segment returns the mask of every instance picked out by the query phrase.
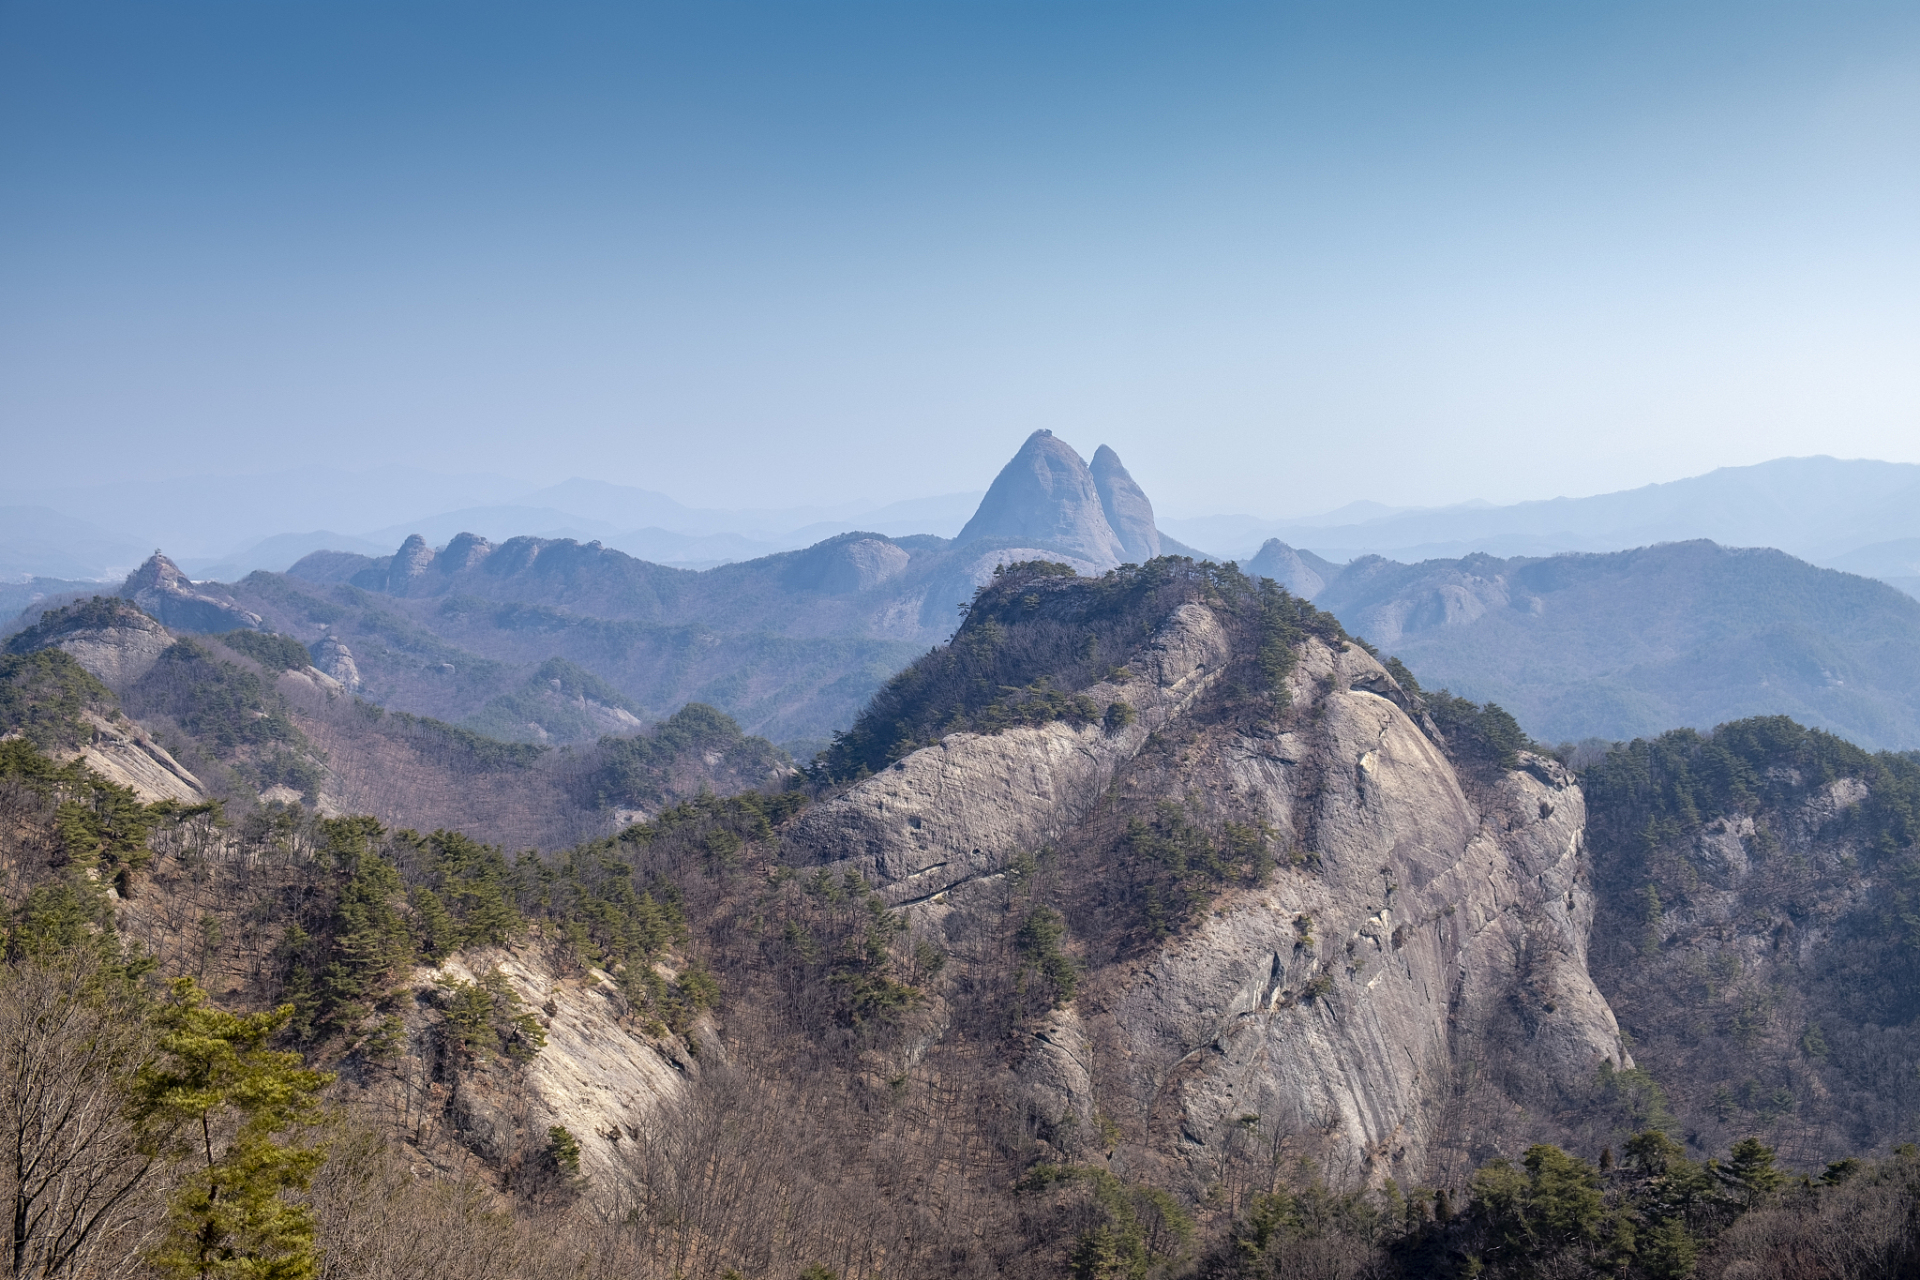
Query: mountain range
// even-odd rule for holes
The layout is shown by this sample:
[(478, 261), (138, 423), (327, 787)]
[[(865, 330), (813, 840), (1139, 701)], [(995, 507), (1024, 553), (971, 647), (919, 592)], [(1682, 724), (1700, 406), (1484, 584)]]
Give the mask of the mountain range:
[[(136, 1107), (95, 1106), (72, 1164), (146, 1179), (131, 1197), (72, 1180), (116, 1238), (143, 1240), (164, 1206), (195, 1212), (206, 1177), (309, 1140), (311, 1179), (276, 1181), (250, 1203), (294, 1212), (334, 1273), (471, 1280), (765, 1276), (1037, 1280), (1064, 1275), (1273, 1280), (1278, 1277), (1889, 1275), (1920, 1255), (1912, 1222), (1920, 1028), (1911, 906), (1920, 760), (1860, 749), (1776, 715), (1594, 751), (1540, 752), (1500, 710), (1429, 692), (1322, 610), (1234, 567), (1168, 555), (1095, 573), (1040, 557), (990, 570), (955, 633), (892, 677), (805, 772), (697, 703), (650, 730), (572, 751), (504, 743), (349, 696), (357, 666), (332, 633), (303, 646), (260, 610), (289, 578), (250, 574), (245, 598), (149, 560), (124, 591), (46, 612), (0, 653), (0, 797), (8, 935), (0, 1052), (23, 1097), (79, 1101), (154, 1079), (145, 1057), (95, 1052), (103, 1026), (151, 1037), (161, 1067), (213, 1058), (329, 1089), (321, 1130), (284, 1123), (243, 1147), (223, 1119), (265, 1092), (198, 1090), (186, 1102), (217, 1113), (184, 1144), (140, 1143)], [(474, 608), (484, 574), (592, 601), (670, 599), (675, 579), (617, 574), (574, 542), (467, 539), (370, 562), (298, 606)], [(1043, 441), (1014, 466), (1002, 497), (1052, 485), (1056, 535), (1092, 555), (1120, 538), (1100, 484)], [(549, 658), (493, 714), (605, 724), (622, 697), (572, 664)], [(874, 538), (857, 556), (782, 562), (808, 591), (857, 595), (898, 561)], [(76, 1022), (151, 968), (154, 998)], [(1509, 599), (1554, 591), (1529, 565), (1507, 566)], [(1875, 1265), (1795, 1272), (1768, 1263), (1836, 1254)], [(46, 1128), (14, 1122), (29, 1156), (47, 1148)]]
[(1407, 561), (1485, 554), (1536, 557), (1565, 552), (1616, 551), (1663, 542), (1705, 539), (1732, 546), (1776, 548), (1820, 565), (1880, 578), (1920, 595), (1920, 465), (1815, 457), (1779, 459), (1751, 466), (1723, 468), (1701, 476), (1585, 498), (1562, 498), (1500, 506), (1480, 502), (1438, 509), (1396, 509), (1360, 503), (1311, 519), (1266, 522), (1245, 516), (1162, 522), (1184, 538), (1235, 556), (1251, 555), (1266, 540), (1276, 538), (1337, 563), (1372, 554)]
[[(804, 547), (839, 533), (863, 530), (891, 536), (959, 534), (981, 497), (977, 490), (877, 505), (803, 506), (776, 511), (691, 508), (659, 492), (577, 478), (542, 488), (496, 476), (451, 476), (404, 468), (359, 472), (319, 467), (286, 473), (0, 491), (0, 579), (107, 580), (121, 576), (159, 545), (196, 579), (234, 580), (258, 568), (279, 572), (310, 551), (333, 548), (377, 556), (412, 532), (439, 546), (463, 531), (500, 541), (523, 535), (594, 541), (656, 563), (701, 568)], [(1484, 553), (1503, 557), (1623, 550), (1658, 542), (1709, 539), (1729, 546), (1772, 546), (1817, 564), (1883, 579), (1920, 594), (1920, 466), (1816, 457), (1773, 461), (1616, 493), (1497, 506), (1484, 501), (1424, 510), (1357, 501), (1317, 516), (1285, 520), (1226, 515), (1157, 520), (1156, 529), (1216, 558), (1248, 559), (1271, 537), (1338, 563), (1370, 554), (1406, 561)], [(1305, 505), (1309, 496), (1295, 492), (1289, 505)]]
[[(168, 626), (209, 633), (260, 626), (339, 653), (354, 665), (359, 696), (510, 740), (564, 743), (661, 719), (689, 700), (710, 704), (805, 759), (843, 729), (888, 676), (951, 633), (969, 599), (1003, 564), (1045, 557), (1088, 576), (1164, 554), (1206, 559), (1162, 530), (1150, 500), (1111, 448), (1100, 446), (1090, 463), (1059, 438), (1040, 430), (1007, 463), (952, 538), (863, 530), (697, 572), (638, 558), (600, 542), (522, 534), (496, 542), (465, 528), (439, 544), (414, 531), (388, 556), (337, 544), (305, 554), (284, 573), (253, 572), (226, 586), (195, 581), (162, 556), (118, 589)], [(1699, 540), (1627, 551), (1502, 559), (1484, 554), (1406, 564), (1366, 555), (1345, 564), (1271, 538), (1244, 566), (1335, 613), (1351, 630), (1457, 695), (1500, 703), (1543, 741), (1615, 740), (1763, 714), (1788, 714), (1872, 748), (1920, 746), (1920, 603), (1886, 585), (1769, 550), (1735, 550)], [(1822, 464), (1810, 503), (1826, 513), (1788, 527), (1801, 532), (1837, 518), (1834, 494), (1868, 475), (1897, 497), (1901, 472)], [(550, 705), (539, 670), (559, 658), (605, 689), (595, 712)], [(15, 590), (37, 594), (18, 623), (94, 588), (44, 580)], [(577, 482), (557, 497), (606, 513), (625, 500), (617, 489)], [(1714, 484), (1785, 483), (1792, 470), (1760, 468)], [(1657, 501), (1673, 507), (1673, 485)]]

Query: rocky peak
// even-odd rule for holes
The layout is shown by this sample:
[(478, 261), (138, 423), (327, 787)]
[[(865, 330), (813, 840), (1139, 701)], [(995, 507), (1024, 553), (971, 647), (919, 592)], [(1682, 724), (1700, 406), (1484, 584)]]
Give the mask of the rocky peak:
[(1095, 451), (1090, 470), (1108, 523), (1120, 541), (1129, 560), (1141, 564), (1162, 554), (1161, 540), (1155, 524), (1151, 502), (1127, 471), (1115, 451), (1103, 444)]
[[(1452, 1176), (1437, 1123), (1468, 1063), (1493, 1064), (1469, 1104), (1501, 1118), (1549, 1114), (1563, 1090), (1583, 1089), (1602, 1062), (1631, 1065), (1612, 1013), (1585, 969), (1593, 896), (1583, 853), (1584, 802), (1575, 778), (1553, 761), (1522, 754), (1516, 770), (1458, 771), (1417, 700), (1325, 613), (1269, 596), (1234, 573), (1160, 563), (1090, 582), (1023, 566), (977, 599), (957, 639), (896, 679), (834, 750), (872, 774), (805, 812), (787, 834), (787, 860), (857, 874), (952, 954), (986, 965), (1010, 906), (1052, 909), (1082, 959), (1081, 998), (1064, 997), (1014, 1066), (1031, 1112), (1064, 1152), (1104, 1114), (1123, 1132), (1117, 1158), (1199, 1187), (1255, 1113), (1288, 1157), (1307, 1156), (1373, 1182)], [(1209, 872), (1167, 870), (1174, 843), (1219, 851), (1235, 830), (1266, 847), (1264, 858)], [(1259, 655), (1283, 612), (1298, 639), (1281, 689)], [(921, 748), (855, 760), (864, 737)], [(1004, 691), (991, 707), (966, 701), (977, 686)], [(1026, 667), (1049, 652), (1045, 682)]]
[(907, 550), (884, 536), (867, 533), (852, 533), (827, 541), (793, 555), (791, 564), (783, 576), (787, 584), (801, 589), (816, 590), (832, 594), (848, 594), (867, 590), (893, 580), (906, 570), (912, 556)]
[(123, 692), (153, 667), (161, 653), (175, 642), (166, 629), (132, 603), (116, 597), (98, 597), (48, 612), (32, 627), (8, 640), (7, 652), (21, 654), (56, 647), (69, 653), (81, 666), (116, 693)]
[(133, 602), (147, 614), (173, 629), (201, 633), (261, 629), (262, 616), (241, 607), (217, 584), (195, 584), (169, 559), (158, 550), (127, 578), (117, 595)]
[(1315, 555), (1310, 558), (1278, 539), (1269, 539), (1244, 567), (1253, 576), (1271, 578), (1294, 594), (1310, 599), (1318, 595), (1332, 578), (1335, 567)]
[(389, 568), (389, 581), (396, 585), (421, 576), (431, 567), (436, 557), (434, 551), (419, 534), (412, 534), (405, 539), (391, 561)]
[(1012, 538), (1079, 557), (1104, 568), (1121, 563), (1127, 552), (1106, 517), (1098, 487), (1085, 461), (1068, 445), (1045, 429), (1034, 432), (996, 478), (973, 516), (957, 538), (960, 543), (991, 537)]
[(335, 636), (327, 635), (312, 647), (313, 664), (316, 669), (338, 682), (349, 691), (357, 690), (361, 685), (362, 679), (351, 650)]
[(443, 572), (456, 572), (474, 567), (486, 559), (496, 548), (482, 536), (463, 532), (454, 537), (445, 548), (434, 559), (435, 566)]
[(191, 580), (167, 557), (157, 548), (152, 556), (128, 577), (122, 587), (120, 594), (123, 598), (134, 599), (140, 591), (158, 590), (174, 592), (183, 591), (190, 592), (194, 589)]

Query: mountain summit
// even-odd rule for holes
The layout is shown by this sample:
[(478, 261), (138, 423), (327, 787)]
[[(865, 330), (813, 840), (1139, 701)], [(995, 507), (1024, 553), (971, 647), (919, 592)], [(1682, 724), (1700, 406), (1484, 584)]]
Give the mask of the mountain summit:
[(1034, 432), (997, 477), (957, 540), (962, 543), (985, 538), (1008, 538), (1071, 555), (1106, 569), (1124, 561), (1143, 562), (1161, 553), (1162, 541), (1154, 523), (1152, 505), (1109, 446), (1100, 446), (1091, 468), (1070, 446), (1045, 429)]
[(1141, 564), (1162, 554), (1162, 541), (1156, 526), (1151, 502), (1130, 475), (1114, 450), (1103, 444), (1095, 452), (1090, 469), (1107, 522), (1120, 541), (1128, 560)]

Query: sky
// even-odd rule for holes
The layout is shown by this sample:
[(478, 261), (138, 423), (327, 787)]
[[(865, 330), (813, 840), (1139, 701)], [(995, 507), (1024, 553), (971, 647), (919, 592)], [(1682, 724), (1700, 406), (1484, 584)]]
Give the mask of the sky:
[(543, 484), (581, 474), (726, 507), (876, 502), (983, 487), (1029, 432), (1045, 426), (1080, 448), (1113, 445), (1165, 514), (1304, 514), (1360, 498), (1407, 505), (1593, 494), (1791, 454), (1920, 461), (1920, 7), (1909, 3), (1308, 4), (584, 3), (0, 0), (0, 427), (9, 487), (326, 466), (488, 472)]

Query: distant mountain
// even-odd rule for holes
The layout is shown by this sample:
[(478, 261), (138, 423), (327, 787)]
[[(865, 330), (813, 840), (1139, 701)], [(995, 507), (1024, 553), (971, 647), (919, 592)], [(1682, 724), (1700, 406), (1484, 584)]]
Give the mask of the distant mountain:
[(347, 649), (367, 697), (397, 709), (486, 727), (493, 735), (539, 737), (509, 726), (539, 723), (553, 741), (578, 736), (578, 717), (552, 723), (527, 709), (528, 682), (541, 664), (559, 657), (616, 690), (631, 714), (654, 719), (691, 700), (713, 704), (756, 732), (784, 742), (817, 744), (850, 722), (867, 697), (897, 669), (951, 632), (976, 587), (1007, 561), (1063, 557), (1059, 551), (995, 538), (959, 546), (933, 537), (895, 539), (855, 532), (807, 548), (698, 572), (643, 562), (614, 549), (563, 540), (516, 538), (498, 545), (466, 534), (437, 549), (415, 536), (388, 558), (316, 552), (282, 575), (258, 573), (228, 587), (198, 587), (262, 616), (269, 627), (316, 646), (325, 638)]
[(1728, 546), (1771, 546), (1812, 562), (1882, 577), (1920, 576), (1909, 547), (1904, 574), (1847, 560), (1847, 556), (1920, 538), (1920, 465), (1815, 457), (1779, 459), (1751, 466), (1726, 468), (1688, 479), (1578, 499), (1563, 498), (1499, 506), (1479, 502), (1438, 509), (1357, 511), (1350, 507), (1315, 518), (1264, 522), (1228, 517), (1166, 522), (1176, 532), (1237, 556), (1250, 555), (1264, 540), (1275, 537), (1339, 563), (1373, 553), (1404, 561), (1457, 557), (1477, 552), (1503, 556), (1542, 556), (1568, 551), (1615, 551), (1663, 542), (1708, 539)]
[(379, 554), (389, 545), (325, 530), (280, 534), (262, 540), (238, 552), (218, 557), (195, 559), (182, 557), (180, 568), (194, 578), (215, 581), (234, 581), (258, 569), (279, 573), (314, 551), (331, 549), (362, 554)]
[(34, 577), (21, 582), (0, 582), (0, 637), (32, 624), (34, 617), (21, 617), (26, 611), (57, 607), (109, 589), (100, 581)]
[[(368, 812), (397, 827), (452, 829), (517, 846), (555, 847), (615, 830), (674, 801), (780, 783), (792, 768), (781, 752), (710, 707), (688, 705), (659, 725), (645, 726), (592, 676), (557, 660), (546, 664), (509, 699), (494, 702), (479, 719), (516, 731), (515, 742), (349, 697), (336, 676), (342, 646), (323, 642), (314, 658), (289, 637), (252, 631), (187, 636), (165, 627), (127, 599), (105, 596), (57, 611), (9, 639), (0, 658), (0, 733), (25, 732), (45, 749), (79, 750), (91, 766), (150, 800), (219, 798), (234, 817), (262, 805), (302, 800), (323, 812)], [(57, 649), (78, 667), (17, 660)], [(548, 749), (546, 741), (581, 743), (567, 752)]]
[(105, 529), (89, 521), (76, 519), (42, 505), (0, 506), (0, 578), (23, 578), (34, 576), (56, 579), (98, 580), (124, 573), (153, 548), (130, 536)]
[[(330, 677), (382, 706), (469, 726), (493, 737), (542, 742), (580, 741), (666, 715), (689, 700), (712, 704), (750, 729), (808, 752), (847, 725), (873, 690), (913, 657), (950, 635), (975, 591), (1007, 563), (1045, 558), (1094, 575), (1158, 545), (1179, 554), (1186, 550), (1155, 530), (1151, 502), (1109, 448), (1096, 453), (1097, 474), (1066, 444), (1043, 432), (1031, 437), (982, 499), (960, 540), (859, 531), (697, 572), (639, 558), (599, 541), (517, 535), (498, 543), (467, 529), (440, 544), (415, 530), (392, 555), (372, 556), (334, 547), (312, 551), (282, 573), (254, 572), (229, 585), (190, 581), (164, 556), (153, 557), (118, 590), (173, 628), (206, 633), (258, 628), (296, 637)], [(622, 536), (680, 554), (741, 550), (724, 535), (676, 535), (656, 529)], [(582, 482), (553, 495), (614, 510), (631, 494)], [(553, 509), (510, 507), (491, 512), (551, 514)]]
[[(116, 579), (156, 545), (168, 547), (181, 567), (196, 579), (235, 580), (256, 569), (279, 572), (312, 550), (333, 549), (376, 555), (411, 532), (441, 544), (462, 531), (501, 540), (522, 535), (602, 541), (643, 559), (700, 568), (808, 546), (842, 533), (866, 529), (891, 536), (956, 534), (979, 503), (980, 492), (943, 494), (876, 505), (865, 502), (759, 509), (694, 508), (656, 491), (577, 477), (542, 489), (494, 475), (451, 476), (404, 467), (361, 472), (318, 467), (260, 475), (210, 475), (0, 491), (0, 522), (0, 577)], [(346, 532), (292, 532), (325, 527)]]
[(1747, 716), (1784, 714), (1871, 748), (1920, 748), (1920, 602), (1881, 582), (1817, 567), (1773, 549), (1728, 549), (1703, 540), (1612, 553), (1505, 559), (1482, 555), (1408, 565), (1368, 556), (1345, 568), (1312, 598), (1352, 631), (1402, 659), (1426, 681), (1470, 698), (1497, 702), (1542, 740), (1629, 739), (1684, 725), (1702, 729)]
[(1090, 469), (1104, 516), (1120, 541), (1126, 561), (1141, 564), (1162, 554), (1161, 541), (1150, 500), (1124, 467), (1115, 451), (1103, 444), (1096, 450)]
[(1050, 549), (1102, 571), (1122, 563), (1143, 563), (1162, 554), (1190, 554), (1192, 549), (1164, 537), (1157, 528), (1152, 503), (1109, 446), (1098, 446), (1091, 467), (1068, 445), (1045, 429), (1033, 433), (996, 479), (955, 541), (962, 544), (985, 538), (1013, 539)]
[[(89, 518), (127, 531), (137, 550), (115, 563), (120, 572), (159, 545), (181, 560), (220, 559), (271, 536), (295, 530), (330, 528), (356, 533), (381, 528), (424, 513), (518, 501), (532, 486), (492, 475), (451, 475), (396, 465), (357, 470), (311, 465), (274, 473), (163, 475), (135, 480), (26, 489), (0, 489), (0, 503), (30, 504)], [(40, 564), (21, 571), (49, 576), (88, 576)]]
[(1257, 554), (1241, 566), (1244, 571), (1254, 576), (1271, 578), (1295, 594), (1311, 599), (1315, 597), (1342, 572), (1343, 566), (1336, 565), (1309, 551), (1296, 550), (1276, 539), (1269, 539)]
[(1072, 448), (1045, 429), (1034, 432), (996, 478), (956, 541), (964, 544), (984, 538), (1005, 537), (1035, 543), (1085, 560), (1103, 570), (1126, 559), (1126, 550), (1107, 518), (1098, 486), (1088, 466)]

